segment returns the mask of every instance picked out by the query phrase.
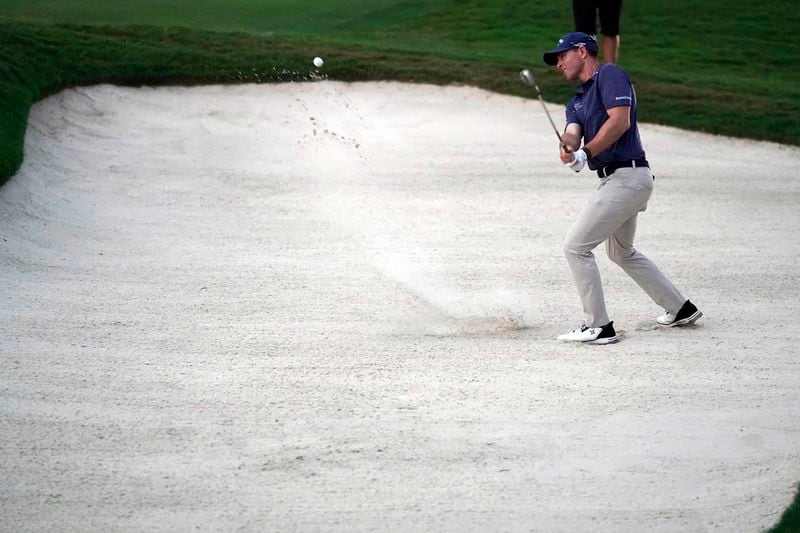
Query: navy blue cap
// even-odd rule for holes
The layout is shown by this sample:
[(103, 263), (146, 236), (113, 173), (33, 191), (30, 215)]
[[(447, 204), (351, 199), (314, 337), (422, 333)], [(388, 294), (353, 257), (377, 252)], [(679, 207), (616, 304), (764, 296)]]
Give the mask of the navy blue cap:
[(556, 48), (543, 54), (543, 59), (546, 64), (551, 65), (556, 65), (558, 61), (558, 55), (564, 52), (584, 45), (588, 51), (596, 55), (598, 51), (596, 39), (592, 36), (581, 32), (571, 32), (561, 37), (558, 42)]

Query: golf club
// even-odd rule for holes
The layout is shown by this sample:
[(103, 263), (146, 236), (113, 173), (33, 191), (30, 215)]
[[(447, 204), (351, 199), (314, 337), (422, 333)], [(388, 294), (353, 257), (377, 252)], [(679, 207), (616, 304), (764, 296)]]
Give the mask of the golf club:
[(535, 89), (539, 100), (542, 105), (549, 120), (560, 142), (560, 146), (566, 146), (550, 114), (542, 97), (538, 86), (536, 83), (533, 73), (528, 69), (523, 69), (520, 73), (520, 78), (524, 84)]

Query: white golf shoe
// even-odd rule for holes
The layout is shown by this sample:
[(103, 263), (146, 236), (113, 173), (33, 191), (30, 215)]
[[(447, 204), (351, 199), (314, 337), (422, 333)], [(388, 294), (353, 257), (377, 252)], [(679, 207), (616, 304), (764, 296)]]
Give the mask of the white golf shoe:
[(613, 321), (602, 327), (589, 327), (582, 325), (568, 333), (558, 336), (557, 340), (568, 342), (578, 342), (588, 344), (595, 344), (599, 345), (612, 344), (618, 342), (618, 338), (614, 329)]
[(698, 310), (694, 304), (687, 300), (676, 314), (668, 312), (660, 316), (655, 320), (660, 324), (669, 327), (688, 325), (693, 323), (703, 316), (702, 312)]

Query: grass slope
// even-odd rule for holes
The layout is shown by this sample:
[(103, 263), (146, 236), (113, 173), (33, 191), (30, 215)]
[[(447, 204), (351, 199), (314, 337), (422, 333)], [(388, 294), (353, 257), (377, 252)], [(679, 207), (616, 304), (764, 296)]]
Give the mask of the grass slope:
[[(377, 0), (364, 7), (345, 0), (329, 0), (322, 6), (312, 0), (175, 0), (171, 2), (121, 0), (112, 4), (75, 0), (4, 0), (0, 10), (0, 182), (18, 168), (27, 111), (32, 102), (63, 87), (107, 81), (124, 84), (231, 82), (303, 79), (285, 72), (306, 72), (308, 58), (319, 53), (328, 59), (328, 76), (344, 80), (391, 79), (470, 84), (505, 93), (526, 94), (516, 84), (516, 72), (523, 66), (537, 67), (542, 88), (549, 100), (565, 102), (573, 90), (553, 71), (540, 64), (540, 52), (552, 46), (554, 38), (571, 26), (571, 12), (558, 3), (515, 0)], [(656, 0), (626, 5), (623, 15), (622, 63), (637, 83), (642, 120), (717, 133), (797, 144), (800, 137), (800, 89), (795, 82), (792, 48), (781, 41), (782, 34), (800, 26), (800, 12), (785, 9), (783, 0), (763, 0), (759, 10), (746, 18), (726, 16), (726, 2), (710, 0), (699, 5), (689, 0)], [(150, 26), (108, 26), (46, 25), (42, 22), (65, 24), (114, 24), (122, 21)], [(204, 30), (241, 30), (250, 36), (214, 33)], [(204, 31), (176, 29), (176, 23)]]
[[(26, 121), (32, 102), (67, 87), (100, 83), (127, 85), (157, 84), (254, 83), (309, 80), (313, 73), (310, 59), (321, 46), (313, 40), (289, 37), (275, 38), (239, 33), (212, 33), (178, 28), (65, 26), (0, 23), (0, 185), (17, 170), (21, 162)], [(479, 65), (474, 61), (443, 58), (411, 52), (390, 52), (353, 45), (330, 43), (325, 48), (328, 53), (325, 71), (332, 78), (347, 81), (392, 79), (411, 82), (448, 83), (471, 83), (513, 94), (522, 94), (525, 90), (517, 80), (517, 71), (515, 65)]]
[[(121, 84), (140, 84), (299, 80), (308, 74), (308, 59), (314, 55), (326, 56), (328, 77), (343, 80), (387, 79), (469, 84), (504, 93), (530, 95), (517, 85), (516, 74), (522, 66), (534, 66), (546, 97), (562, 103), (574, 92), (554, 71), (541, 65), (541, 51), (552, 47), (555, 38), (572, 25), (568, 6), (553, 2), (514, 0), (377, 0), (364, 5), (343, 0), (329, 0), (322, 4), (311, 0), (120, 0), (111, 4), (83, 0), (5, 0), (0, 6), (0, 183), (19, 168), (27, 112), (31, 103), (62, 88), (105, 81)], [(622, 16), (623, 43), (621, 63), (637, 82), (641, 120), (727, 135), (800, 145), (800, 86), (796, 82), (793, 50), (782, 38), (800, 26), (800, 10), (785, 10), (785, 0), (762, 0), (757, 11), (745, 17), (729, 17), (729, 4), (720, 0), (652, 0), (646, 3), (626, 3)], [(210, 30), (236, 30), (243, 33), (217, 33)], [(198, 30), (178, 29), (177, 24)]]
[(800, 532), (800, 488), (799, 486), (793, 502), (787, 510), (783, 514), (780, 520), (768, 533), (796, 533)]

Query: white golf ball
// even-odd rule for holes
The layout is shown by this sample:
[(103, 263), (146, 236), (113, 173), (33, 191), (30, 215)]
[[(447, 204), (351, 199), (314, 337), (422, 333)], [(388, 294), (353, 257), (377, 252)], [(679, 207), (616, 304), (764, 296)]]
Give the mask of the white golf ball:
[(313, 63), (317, 68), (321, 67), (324, 63), (323, 59), (319, 57), (315, 57), (314, 56)]

